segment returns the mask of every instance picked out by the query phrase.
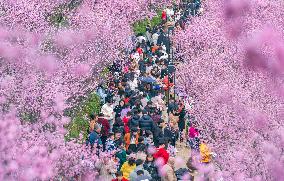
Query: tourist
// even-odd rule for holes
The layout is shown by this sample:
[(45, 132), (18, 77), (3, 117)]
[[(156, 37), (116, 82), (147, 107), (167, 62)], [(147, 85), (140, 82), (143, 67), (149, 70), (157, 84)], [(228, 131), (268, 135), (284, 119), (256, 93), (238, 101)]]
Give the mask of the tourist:
[(207, 144), (207, 141), (206, 140), (202, 138), (201, 140), (200, 138), (200, 143), (199, 147), (201, 158), (200, 162), (201, 161), (203, 163), (207, 164), (211, 162), (212, 158), (212, 153), (210, 149)]
[(144, 142), (144, 138), (145, 137), (141, 136), (138, 138), (137, 151), (137, 152), (141, 151), (142, 152), (146, 152), (147, 150), (147, 148)]
[(120, 102), (119, 100), (119, 105), (116, 105), (114, 109), (115, 115), (115, 117), (120, 117), (121, 115), (122, 109), (123, 111), (125, 104), (124, 106), (124, 102), (122, 99)]
[(144, 144), (147, 146), (145, 147), (154, 146), (153, 138), (153, 134), (152, 131), (148, 130), (146, 130), (144, 136), (145, 134), (144, 140)]
[(104, 116), (109, 122), (110, 127), (112, 128), (113, 124), (113, 120), (115, 116), (115, 114), (113, 110), (113, 105), (110, 103), (112, 102), (110, 99), (105, 101), (107, 102), (102, 106), (101, 111), (101, 112)]
[(136, 167), (136, 161), (134, 155), (130, 155), (128, 159), (129, 160), (125, 162), (122, 166), (120, 170), (123, 174), (123, 177), (126, 177), (124, 178), (129, 179), (130, 174)]
[(134, 181), (136, 180), (138, 176), (137, 171), (142, 170), (144, 174), (142, 175), (145, 175), (149, 177), (150, 178), (149, 181), (151, 178), (151, 177), (148, 171), (143, 168), (143, 165), (144, 161), (140, 159), (137, 159), (136, 162), (136, 167), (130, 174), (129, 179), (130, 181)]
[(166, 141), (164, 139), (160, 139), (159, 142), (159, 147), (157, 149), (156, 153), (153, 154), (153, 156), (155, 159), (162, 158), (163, 160), (163, 164), (167, 164), (169, 158), (169, 154), (166, 150), (165, 148), (166, 146)]
[(103, 114), (101, 114), (103, 113), (99, 114), (98, 123), (102, 126), (101, 130), (100, 134), (101, 132), (101, 139), (103, 146), (103, 151), (105, 151), (106, 145), (106, 141), (108, 137), (110, 130), (110, 125), (108, 120), (106, 119), (105, 118)]
[(199, 150), (199, 133), (198, 129), (195, 128), (195, 123), (193, 122), (192, 121), (191, 125), (188, 130), (188, 142), (191, 148), (191, 149), (195, 150)]
[(177, 181), (177, 178), (174, 172), (175, 168), (174, 170), (175, 159), (172, 157), (171, 156), (168, 160), (168, 162), (160, 169), (164, 172), (163, 173), (161, 176), (161, 180), (164, 181)]
[(126, 150), (131, 150), (132, 152), (136, 152), (138, 141), (139, 136), (138, 131), (138, 129), (134, 127), (135, 128), (131, 128), (131, 132), (130, 133), (126, 133), (124, 138), (126, 147)]
[(116, 149), (115, 143), (114, 140), (114, 133), (109, 133), (108, 139), (106, 141), (106, 145), (105, 143), (106, 147), (107, 148), (105, 148), (107, 152), (113, 154), (113, 153)]
[(98, 148), (100, 144), (101, 146), (102, 142), (101, 139), (99, 135), (101, 131), (101, 126), (98, 124), (96, 124), (93, 131), (89, 134), (87, 139), (86, 144), (88, 146), (90, 144), (92, 151), (94, 147), (94, 144), (97, 144)]
[(152, 119), (149, 115), (147, 110), (144, 109), (142, 112), (143, 116), (140, 118), (139, 123), (139, 127), (143, 130), (148, 130), (152, 131), (154, 128), (154, 123)]
[(129, 122), (132, 118), (132, 112), (128, 111), (130, 112), (127, 112), (127, 115), (123, 117), (122, 122), (123, 120), (124, 128), (124, 132), (125, 134), (130, 132), (130, 129), (129, 124), (130, 126)]
[(147, 154), (146, 160), (143, 165), (143, 168), (148, 171), (151, 176), (153, 180), (158, 181), (160, 180), (160, 177), (158, 173), (158, 169), (154, 162), (154, 158), (153, 155), (149, 154)]
[(139, 126), (139, 122), (140, 118), (139, 111), (137, 109), (133, 109), (133, 115), (129, 122), (128, 121), (128, 125), (130, 129), (134, 128), (138, 128)]
[(112, 130), (114, 133), (119, 131), (120, 133), (123, 129), (124, 131), (124, 124), (121, 118), (119, 117), (117, 117), (116, 116), (115, 121), (113, 125), (113, 129)]
[(95, 124), (96, 124), (98, 120), (98, 116), (95, 114), (91, 114), (90, 117), (89, 129), (89, 133), (90, 133), (94, 130)]
[(120, 169), (122, 166), (127, 160), (126, 156), (127, 157), (125, 146), (123, 141), (120, 141), (116, 143), (117, 151), (115, 154), (115, 156), (119, 161), (118, 171), (119, 169), (120, 171)]

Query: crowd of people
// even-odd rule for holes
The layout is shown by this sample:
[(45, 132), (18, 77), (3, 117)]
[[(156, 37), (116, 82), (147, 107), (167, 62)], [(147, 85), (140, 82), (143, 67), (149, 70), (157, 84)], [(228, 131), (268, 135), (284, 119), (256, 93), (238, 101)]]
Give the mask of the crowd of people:
[[(201, 157), (199, 161), (205, 164), (210, 162), (212, 158), (212, 154), (206, 143), (206, 140), (201, 138), (200, 134), (195, 125), (197, 123), (188, 120), (188, 113), (183, 99), (177, 95), (174, 95), (173, 69), (168, 68), (172, 63), (171, 50), (169, 34), (173, 31), (178, 31), (185, 28), (185, 24), (188, 17), (191, 13), (189, 6), (182, 4), (176, 7), (168, 6), (162, 13), (162, 23), (158, 26), (153, 28), (147, 27), (147, 32), (143, 35), (138, 35), (136, 39), (137, 47), (131, 52), (127, 59), (120, 62), (115, 62), (108, 68), (110, 72), (108, 80), (98, 86), (97, 93), (101, 99), (102, 105), (100, 114), (90, 114), (89, 133), (86, 143), (91, 150), (95, 150), (96, 154), (106, 153), (111, 156), (106, 157), (95, 165), (101, 175), (107, 180), (120, 181), (151, 181), (149, 180), (158, 181), (193, 180), (197, 169), (192, 165), (192, 158), (189, 157), (185, 167), (176, 168), (175, 163), (175, 158), (177, 154), (177, 143), (184, 143), (192, 149), (200, 152)], [(188, 128), (187, 126), (188, 121), (190, 123)], [(200, 1), (198, 5), (200, 8)]]

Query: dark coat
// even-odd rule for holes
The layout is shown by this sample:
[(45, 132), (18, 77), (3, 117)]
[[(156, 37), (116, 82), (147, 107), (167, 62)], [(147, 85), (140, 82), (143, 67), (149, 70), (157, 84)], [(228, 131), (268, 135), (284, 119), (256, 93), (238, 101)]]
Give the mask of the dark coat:
[(183, 108), (181, 112), (179, 114), (179, 120), (178, 125), (180, 130), (186, 129), (185, 128), (185, 120), (186, 112), (184, 108)]
[(123, 108), (122, 106), (118, 105), (116, 107), (115, 105), (114, 111), (116, 115), (120, 114)]
[(142, 73), (146, 72), (146, 66), (143, 60), (141, 60), (137, 63), (139, 64), (139, 69), (141, 72)]
[(157, 167), (156, 167), (154, 162), (147, 162), (147, 161), (143, 164), (143, 168), (148, 171), (151, 176), (153, 180), (158, 181), (162, 179), (159, 177), (159, 176)]
[(155, 146), (158, 146), (159, 140), (160, 138), (161, 140), (164, 136), (163, 132), (161, 128), (155, 125), (154, 127), (153, 134), (153, 139)]
[(164, 130), (164, 137), (168, 139), (170, 144), (174, 146), (175, 146), (175, 144), (178, 139), (178, 135), (179, 135), (178, 131), (172, 130), (168, 127), (167, 126)]
[(115, 121), (113, 125), (112, 131), (115, 132), (119, 132), (117, 131), (122, 132), (124, 129), (124, 123), (121, 121)]
[(148, 130), (153, 131), (154, 125), (154, 123), (152, 119), (149, 115), (144, 115), (140, 118), (139, 123), (139, 127), (143, 130)]
[(130, 129), (134, 127), (138, 127), (139, 125), (140, 116), (138, 115), (134, 115), (130, 120), (128, 123)]

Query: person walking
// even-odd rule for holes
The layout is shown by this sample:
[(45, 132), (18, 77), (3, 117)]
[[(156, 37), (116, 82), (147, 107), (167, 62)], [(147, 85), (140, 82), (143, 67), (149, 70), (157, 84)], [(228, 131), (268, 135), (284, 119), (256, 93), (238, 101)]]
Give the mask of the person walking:
[(128, 159), (129, 160), (125, 162), (122, 166), (120, 170), (123, 174), (123, 177), (126, 177), (124, 178), (129, 179), (130, 174), (136, 167), (135, 157), (134, 157), (130, 155)]
[(143, 168), (148, 171), (151, 176), (153, 180), (158, 181), (162, 180), (161, 179), (158, 172), (158, 169), (154, 162), (154, 158), (152, 154), (147, 154), (146, 159), (146, 160), (143, 165)]
[(98, 124), (96, 124), (93, 131), (89, 134), (87, 139), (86, 142), (86, 146), (90, 145), (91, 146), (91, 150), (93, 150), (95, 144), (97, 144), (97, 148), (99, 148), (99, 147), (102, 143), (101, 139), (99, 135), (101, 131), (101, 126)]
[(200, 141), (201, 141), (201, 145), (200, 143), (199, 147), (201, 158), (200, 162), (201, 161), (203, 163), (207, 164), (211, 162), (212, 158), (212, 153), (210, 149), (207, 145), (206, 140), (202, 138)]
[(161, 180), (164, 181), (177, 181), (177, 178), (175, 174), (174, 169), (175, 159), (172, 157), (170, 157), (167, 163), (168, 164), (165, 164), (162, 168), (164, 174), (165, 172), (165, 174), (161, 176)]
[(144, 170), (138, 170), (137, 173), (137, 178), (132, 181), (150, 181), (151, 179), (151, 177), (147, 175), (145, 175)]
[(138, 176), (137, 172), (140, 170), (142, 170), (144, 174), (142, 175), (144, 175), (151, 179), (151, 177), (148, 171), (144, 169), (143, 165), (144, 161), (140, 159), (137, 159), (136, 162), (136, 168), (131, 172), (129, 177), (130, 181), (134, 181), (136, 180)]
[(126, 133), (124, 137), (126, 148), (126, 150), (129, 150), (133, 152), (136, 152), (138, 141), (139, 136), (138, 131), (138, 129), (136, 128), (132, 128), (130, 133)]
[(112, 103), (111, 105), (111, 100), (107, 100), (105, 104), (103, 105), (101, 109), (101, 113), (104, 115), (105, 119), (107, 119), (109, 122), (110, 128), (112, 129), (113, 124), (115, 116), (115, 113), (113, 109), (114, 109)]
[(139, 122), (139, 126), (141, 129), (142, 130), (148, 130), (153, 131), (154, 127), (154, 123), (153, 120), (148, 114), (147, 110), (144, 109), (142, 112), (143, 116), (140, 118)]
[(169, 154), (165, 148), (166, 144), (164, 139), (160, 139), (159, 143), (159, 147), (157, 149), (156, 153), (153, 154), (153, 156), (155, 159), (162, 158), (164, 162), (164, 164), (167, 164), (169, 158)]
[(106, 141), (108, 137), (110, 130), (110, 125), (108, 120), (106, 119), (105, 118), (103, 114), (101, 112), (100, 116), (99, 114), (98, 123), (102, 125), (101, 134), (101, 139), (103, 146), (103, 151), (105, 151), (106, 147)]

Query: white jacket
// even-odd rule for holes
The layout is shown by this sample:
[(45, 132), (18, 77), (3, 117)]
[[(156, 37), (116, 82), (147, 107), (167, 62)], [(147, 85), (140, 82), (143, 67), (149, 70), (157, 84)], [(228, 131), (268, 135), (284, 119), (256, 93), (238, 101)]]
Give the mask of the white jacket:
[(131, 90), (135, 90), (138, 86), (138, 84), (137, 79), (132, 80), (134, 81), (130, 81), (126, 82), (129, 84)]
[(155, 45), (156, 45), (159, 37), (159, 34), (158, 33), (154, 33), (152, 36), (152, 40), (154, 44)]
[(146, 38), (143, 36), (139, 36), (138, 38), (137, 36), (137, 41), (140, 43), (142, 43), (144, 39), (145, 43), (146, 42)]
[(115, 114), (113, 110), (113, 106), (112, 105), (104, 104), (101, 109), (101, 113), (103, 113), (105, 117), (109, 120), (110, 120), (114, 119), (115, 115)]

